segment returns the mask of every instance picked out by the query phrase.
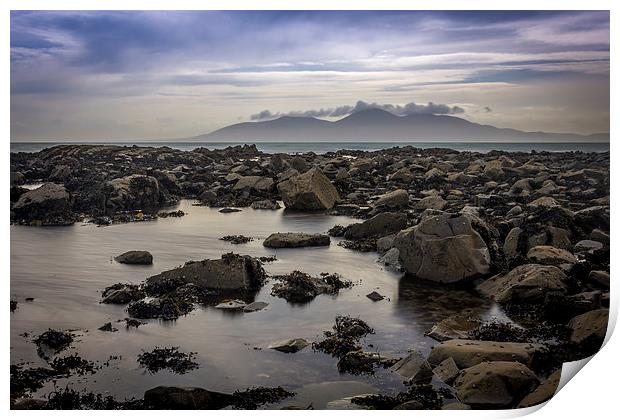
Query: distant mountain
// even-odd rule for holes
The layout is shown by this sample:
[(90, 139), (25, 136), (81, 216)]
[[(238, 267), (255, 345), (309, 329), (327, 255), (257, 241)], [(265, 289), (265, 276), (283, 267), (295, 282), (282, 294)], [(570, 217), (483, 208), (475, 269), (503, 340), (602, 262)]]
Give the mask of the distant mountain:
[(609, 133), (600, 133), (589, 135), (566, 133), (527, 132), (506, 128), (502, 128), (474, 123), (461, 118), (446, 115), (416, 114), (405, 116), (398, 116), (380, 109), (369, 109), (355, 113), (334, 122), (308, 117), (291, 117), (285, 116), (272, 120), (234, 124), (212, 132), (194, 137), (191, 140), (228, 141), (241, 141), (245, 142), (264, 141), (439, 141), (512, 141), (516, 142), (523, 141), (609, 141)]

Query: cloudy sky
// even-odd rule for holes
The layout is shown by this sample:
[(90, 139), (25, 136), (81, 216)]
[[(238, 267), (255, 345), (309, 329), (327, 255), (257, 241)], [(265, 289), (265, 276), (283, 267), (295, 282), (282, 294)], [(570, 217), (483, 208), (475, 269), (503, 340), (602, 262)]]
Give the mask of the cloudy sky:
[(281, 115), (301, 115), (337, 119), (363, 107), (378, 106), (398, 114), (423, 113), (450, 114), (481, 123), (530, 131), (592, 133), (609, 131), (609, 12), (147, 12), (54, 12), (11, 12), (11, 141), (161, 139), (194, 136), (237, 122), (274, 118)]

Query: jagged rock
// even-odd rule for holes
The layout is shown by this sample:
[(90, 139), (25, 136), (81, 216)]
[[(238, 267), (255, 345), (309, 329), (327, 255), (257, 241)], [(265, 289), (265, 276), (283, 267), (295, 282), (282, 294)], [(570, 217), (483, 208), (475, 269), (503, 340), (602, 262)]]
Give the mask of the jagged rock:
[(384, 194), (378, 198), (378, 200), (374, 203), (374, 207), (376, 208), (399, 209), (407, 207), (409, 202), (409, 196), (406, 190), (402, 189), (397, 189), (397, 190)]
[(452, 358), (447, 358), (440, 363), (434, 370), (433, 368), (433, 373), (442, 381), (448, 384), (452, 383), (457, 376), (459, 375), (460, 371), (456, 364)]
[(430, 365), (418, 351), (412, 351), (404, 358), (399, 361), (391, 367), (391, 370), (403, 377), (409, 382), (413, 383), (428, 382), (432, 379), (433, 373), (432, 369)]
[(380, 213), (369, 219), (363, 222), (350, 225), (344, 233), (344, 238), (351, 240), (358, 240), (371, 237), (382, 236), (400, 231), (401, 230), (406, 227), (407, 221), (406, 215), (401, 213), (397, 213), (383, 212), (385, 213)]
[(153, 263), (153, 257), (151, 253), (147, 251), (140, 251), (134, 250), (132, 251), (128, 251), (114, 258), (118, 263), (126, 264), (149, 265)]
[(139, 300), (145, 297), (145, 293), (139, 289), (137, 285), (118, 283), (105, 289), (102, 293), (102, 303), (109, 304), (126, 304), (130, 302)]
[(340, 198), (338, 192), (325, 175), (318, 168), (314, 168), (302, 174), (291, 178), (278, 184), (277, 186), (286, 207), (298, 210), (307, 210), (311, 211), (331, 209)]
[(497, 361), (493, 362), (484, 362), (463, 370), (454, 383), (457, 390), (457, 395), (460, 401), (469, 405), (487, 407), (505, 408), (512, 407), (540, 383), (537, 377), (528, 367), (518, 362)]
[(256, 201), (252, 202), (251, 207), (252, 209), (269, 210), (276, 210), (281, 208), (280, 204), (277, 201), (273, 200), (259, 200), (261, 201)]
[(482, 323), (479, 319), (466, 315), (460, 314), (455, 314), (443, 319), (433, 326), (431, 330), (426, 334), (438, 341), (444, 341), (452, 339), (465, 339), (469, 337), (471, 332), (476, 329), (479, 328)]
[(366, 295), (366, 297), (375, 302), (380, 301), (384, 299), (384, 296), (383, 296), (376, 291), (374, 291)]
[(609, 311), (606, 309), (597, 309), (577, 316), (569, 321), (568, 326), (571, 330), (570, 342), (579, 344), (588, 339), (597, 339), (601, 341), (604, 339), (606, 334), (608, 325)]
[(154, 209), (166, 203), (166, 199), (156, 178), (151, 176), (139, 175), (135, 174), (121, 178), (117, 178), (107, 182), (104, 187), (105, 197), (105, 209), (109, 211), (149, 209)]
[(490, 269), (490, 255), (486, 244), (480, 235), (473, 229), (470, 218), (465, 215), (456, 216), (448, 213), (427, 217), (414, 227), (406, 229), (398, 233), (394, 241), (394, 246), (399, 250), (400, 260), (404, 269), (417, 277), (442, 283), (453, 283), (488, 273)]
[(489, 361), (517, 361), (526, 365), (530, 365), (535, 354), (542, 349), (541, 345), (526, 343), (518, 343), (453, 339), (442, 343), (434, 347), (429, 355), (428, 360), (431, 365), (438, 365), (447, 358), (452, 358), (460, 369), (468, 368), (482, 362)]
[(550, 246), (544, 245), (536, 246), (530, 249), (527, 254), (527, 258), (535, 263), (549, 265), (574, 264), (578, 261), (576, 257), (568, 251)]
[(216, 259), (187, 262), (184, 266), (165, 271), (146, 280), (146, 285), (152, 285), (173, 280), (181, 281), (186, 284), (191, 283), (201, 288), (223, 290), (255, 290), (261, 286), (266, 276), (259, 260), (251, 257), (230, 253), (222, 255), (222, 259)]
[(562, 270), (554, 266), (547, 266), (536, 264), (527, 264), (517, 267), (506, 274), (500, 274), (484, 281), (477, 286), (477, 290), (482, 294), (491, 298), (500, 303), (515, 302), (542, 302), (547, 294), (551, 292), (565, 292), (567, 278)]
[(270, 248), (294, 248), (305, 247), (326, 246), (330, 246), (330, 236), (323, 234), (293, 233), (273, 233), (263, 241), (263, 246)]

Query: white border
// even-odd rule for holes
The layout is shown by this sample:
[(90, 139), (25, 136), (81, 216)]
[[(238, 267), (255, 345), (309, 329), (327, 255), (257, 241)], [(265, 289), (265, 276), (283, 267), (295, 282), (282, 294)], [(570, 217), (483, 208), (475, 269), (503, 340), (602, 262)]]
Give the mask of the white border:
[[(561, 2), (548, 0), (494, 1), (471, 0), (467, 1), (445, 0), (440, 3), (390, 0), (375, 1), (359, 0), (350, 4), (326, 0), (298, 0), (293, 3), (280, 0), (226, 0), (199, 1), (177, 0), (173, 2), (161, 0), (106, 0), (100, 1), (58, 0), (53, 2), (41, 0), (10, 0), (3, 3), (4, 13), (0, 16), (2, 41), (1, 46), (5, 62), (2, 68), (2, 111), (4, 138), (4, 151), (0, 155), (2, 162), (2, 187), (3, 197), (8, 197), (9, 182), (10, 122), (9, 44), (10, 10), (195, 10), (199, 9), (244, 10), (272, 9), (305, 10), (313, 9), (334, 10), (358, 9), (367, 10), (453, 10), (611, 10), (611, 40), (617, 32), (619, 2), (599, 0), (580, 1), (566, 0)], [(579, 372), (577, 379), (571, 381), (549, 402), (542, 409), (538, 408), (506, 411), (483, 411), (381, 412), (381, 416), (400, 418), (412, 416), (419, 418), (455, 418), (464, 419), (509, 418), (530, 414), (532, 419), (612, 418), (614, 411), (620, 374), (620, 365), (616, 355), (620, 355), (620, 345), (617, 338), (609, 335), (617, 318), (618, 306), (618, 297), (613, 286), (612, 303), (607, 345)], [(362, 411), (348, 412), (318, 411), (290, 412), (261, 411), (250, 414), (259, 419), (296, 416), (309, 418), (324, 417), (336, 417), (349, 419), (376, 417), (379, 413)], [(9, 300), (10, 293), (9, 210), (6, 200), (2, 210), (3, 228), (5, 240), (2, 245), (4, 301)], [(148, 418), (156, 420), (168, 417), (168, 412), (100, 412), (88, 412), (91, 418), (106, 418), (111, 416)], [(11, 411), (9, 415), (15, 418), (82, 418), (83, 412), (27, 412)], [(0, 395), (4, 395), (4, 409), (8, 410), (9, 347), (7, 342), (1, 349), (3, 355), (2, 374), (2, 388)], [(611, 72), (611, 89), (610, 104), (613, 116), (618, 90), (615, 65)], [(236, 418), (246, 413), (236, 411), (212, 413), (223, 419)], [(612, 169), (612, 203), (620, 190), (614, 176), (616, 171)], [(209, 413), (175, 412), (175, 417), (193, 417), (209, 415)], [(9, 311), (5, 309), (4, 334), (8, 335), (10, 319)], [(615, 42), (611, 44), (611, 61), (615, 62)], [(614, 214), (612, 220), (612, 231), (617, 232), (617, 220)], [(612, 117), (610, 131), (615, 134), (615, 122)], [(619, 255), (612, 246), (612, 260)], [(610, 138), (612, 154), (614, 140)], [(568, 367), (573, 371), (578, 363)]]

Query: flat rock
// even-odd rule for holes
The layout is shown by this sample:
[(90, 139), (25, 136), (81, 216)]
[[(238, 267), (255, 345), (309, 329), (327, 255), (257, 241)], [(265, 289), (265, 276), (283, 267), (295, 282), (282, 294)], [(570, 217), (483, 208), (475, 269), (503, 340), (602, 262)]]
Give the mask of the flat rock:
[(431, 330), (425, 334), (438, 341), (444, 341), (452, 339), (466, 339), (470, 336), (470, 332), (480, 327), (482, 323), (480, 320), (471, 316), (460, 314), (455, 314), (443, 319), (433, 326)]
[(243, 309), (244, 312), (254, 312), (259, 311), (265, 308), (269, 305), (268, 303), (259, 301), (255, 301), (245, 306)]
[(542, 346), (528, 343), (495, 342), (489, 341), (453, 339), (442, 343), (434, 347), (429, 355), (428, 360), (431, 365), (438, 365), (445, 360), (449, 358), (453, 359), (459, 369), (467, 368), (486, 361), (517, 361), (526, 365), (530, 365), (535, 354), (542, 349)]
[(215, 306), (216, 309), (233, 310), (244, 310), (247, 305), (244, 301), (238, 300), (229, 300), (221, 303)]
[(303, 247), (326, 246), (330, 246), (330, 236), (323, 234), (295, 233), (273, 233), (263, 242), (263, 246), (270, 248), (296, 248)]
[(295, 353), (307, 347), (310, 343), (306, 340), (302, 338), (295, 338), (291, 339), (288, 339), (276, 342), (269, 345), (269, 348), (275, 350), (286, 353)]
[(384, 299), (384, 296), (380, 294), (376, 291), (374, 291), (366, 295), (366, 297), (375, 302), (378, 301), (380, 301)]
[(540, 245), (532, 248), (528, 251), (527, 256), (528, 259), (535, 263), (549, 265), (574, 264), (577, 262), (577, 258), (573, 254), (566, 250), (544, 245)]

